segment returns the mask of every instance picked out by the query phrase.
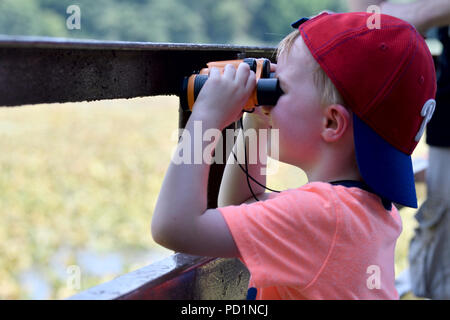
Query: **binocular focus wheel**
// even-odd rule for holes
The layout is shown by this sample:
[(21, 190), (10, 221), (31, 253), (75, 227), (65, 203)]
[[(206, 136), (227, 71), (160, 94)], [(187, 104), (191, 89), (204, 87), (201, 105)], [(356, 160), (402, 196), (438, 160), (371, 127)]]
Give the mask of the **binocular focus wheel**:
[(250, 70), (254, 71), (255, 72), (256, 72), (257, 64), (257, 62), (255, 58), (246, 58), (242, 61), (245, 63), (249, 65), (250, 66)]
[[(268, 59), (263, 59), (262, 66), (261, 78), (269, 78), (271, 73), (270, 72), (270, 60)], [(243, 61), (243, 62), (248, 64), (249, 65), (251, 70), (255, 72), (257, 71), (257, 59), (253, 58), (245, 58)]]

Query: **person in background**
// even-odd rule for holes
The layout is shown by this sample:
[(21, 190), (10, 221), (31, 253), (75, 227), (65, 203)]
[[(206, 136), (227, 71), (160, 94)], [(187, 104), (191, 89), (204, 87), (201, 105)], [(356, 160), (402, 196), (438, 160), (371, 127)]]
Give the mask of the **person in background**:
[(450, 299), (450, 131), (447, 123), (450, 118), (450, 38), (449, 34), (450, 16), (450, 0), (423, 0), (404, 3), (393, 3), (388, 1), (366, 0), (348, 0), (350, 11), (366, 11), (370, 5), (379, 5), (381, 13), (397, 17), (411, 23), (424, 36), (431, 28), (438, 28), (438, 36), (443, 46), (442, 54), (438, 57), (436, 107), (432, 120), (427, 125), (427, 132), (426, 141), (429, 146), (429, 165), (426, 178), (427, 188), (427, 198), (415, 216), (419, 224), (410, 245), (409, 256), (409, 276), (413, 293), (417, 296), (435, 299)]

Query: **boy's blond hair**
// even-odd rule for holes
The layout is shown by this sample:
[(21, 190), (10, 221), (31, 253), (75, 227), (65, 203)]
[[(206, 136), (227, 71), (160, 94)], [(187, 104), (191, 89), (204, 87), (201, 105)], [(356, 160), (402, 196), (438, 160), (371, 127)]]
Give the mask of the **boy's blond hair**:
[[(345, 106), (344, 100), (339, 92), (331, 80), (316, 61), (314, 61), (316, 68), (314, 74), (314, 81), (316, 86), (321, 94), (321, 105), (325, 107), (326, 106), (334, 104), (339, 104)], [(300, 33), (297, 29), (288, 35), (279, 43), (276, 54), (277, 60), (282, 53), (287, 53), (291, 50), (296, 39), (300, 36)]]

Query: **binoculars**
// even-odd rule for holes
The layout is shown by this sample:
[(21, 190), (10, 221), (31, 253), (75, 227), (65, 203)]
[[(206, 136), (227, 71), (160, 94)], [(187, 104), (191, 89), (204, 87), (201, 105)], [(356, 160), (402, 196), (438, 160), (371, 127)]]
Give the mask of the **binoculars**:
[(232, 64), (237, 68), (240, 63), (247, 63), (250, 67), (251, 70), (255, 72), (257, 83), (256, 87), (243, 109), (249, 111), (260, 105), (270, 106), (274, 106), (283, 92), (280, 87), (278, 79), (274, 77), (274, 73), (270, 73), (270, 61), (266, 59), (247, 58), (242, 60), (231, 60), (211, 62), (207, 63), (207, 68), (203, 68), (199, 73), (183, 78), (182, 88), (180, 96), (180, 104), (182, 109), (192, 111), (195, 101), (202, 87), (208, 79), (209, 72), (211, 68), (215, 67), (219, 68), (222, 73), (227, 64)]

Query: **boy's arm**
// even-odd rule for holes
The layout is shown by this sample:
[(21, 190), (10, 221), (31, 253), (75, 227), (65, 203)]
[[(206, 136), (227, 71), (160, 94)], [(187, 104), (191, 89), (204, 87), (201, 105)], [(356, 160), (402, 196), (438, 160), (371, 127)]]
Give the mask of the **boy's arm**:
[[(234, 155), (230, 153), (223, 175), (218, 198), (218, 206), (221, 207), (231, 205), (238, 205), (247, 201), (251, 202), (255, 201), (248, 186), (246, 175), (240, 167), (238, 162), (235, 160)], [(265, 169), (267, 164), (267, 141), (260, 141), (264, 138), (259, 135), (259, 129), (263, 129), (268, 130), (270, 124), (260, 114), (248, 113), (244, 118), (244, 131), (253, 129), (256, 130), (256, 141), (251, 141), (257, 145), (252, 147), (252, 153), (256, 153), (256, 163), (250, 163), (250, 158), (249, 154), (250, 148), (249, 143), (250, 139), (246, 139), (247, 165), (249, 175), (263, 185), (266, 185), (266, 175), (260, 173)], [(244, 152), (243, 133), (241, 129), (237, 138), (233, 150), (238, 159), (243, 157)], [(250, 179), (248, 179), (254, 194), (261, 200), (264, 195), (265, 189)], [(240, 165), (245, 168), (244, 162)]]
[[(196, 144), (200, 146), (201, 156), (208, 147), (210, 156), (213, 149), (210, 141), (203, 141), (203, 134), (209, 129), (215, 129), (220, 133), (226, 126), (235, 121), (241, 116), (243, 107), (256, 85), (255, 75), (246, 64), (241, 64), (237, 71), (230, 65), (226, 66), (223, 76), (217, 68), (211, 68), (210, 77), (200, 92), (193, 111), (186, 125), (184, 133), (188, 132), (179, 143), (175, 154), (192, 150), (190, 158), (191, 162), (177, 164), (171, 161), (162, 185), (154, 211), (151, 226), (152, 236), (156, 242), (170, 249), (195, 255), (229, 257), (236, 257), (240, 254), (226, 223), (218, 209), (207, 209), (207, 185), (210, 165), (202, 159), (199, 164), (194, 163)], [(196, 132), (193, 127), (196, 123), (202, 126), (201, 132)], [(214, 145), (218, 139), (214, 139)]]

